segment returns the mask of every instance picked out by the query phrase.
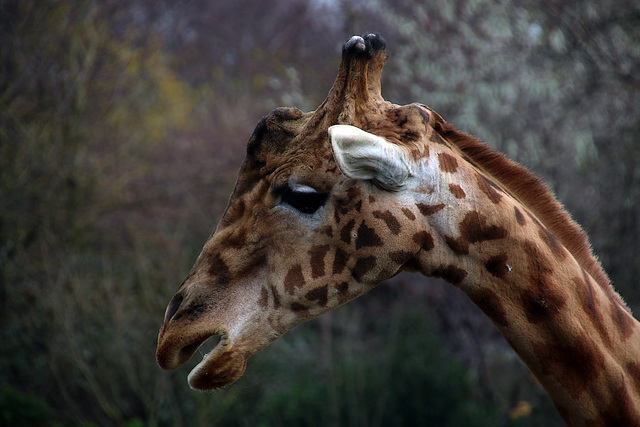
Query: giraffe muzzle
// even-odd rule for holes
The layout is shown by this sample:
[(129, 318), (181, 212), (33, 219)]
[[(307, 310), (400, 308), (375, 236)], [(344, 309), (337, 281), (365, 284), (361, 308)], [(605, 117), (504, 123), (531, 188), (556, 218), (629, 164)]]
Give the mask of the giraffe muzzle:
[[(199, 350), (204, 358), (192, 370), (188, 376), (188, 380), (190, 387), (196, 390), (210, 390), (220, 388), (233, 383), (242, 376), (246, 367), (246, 355), (233, 348), (232, 341), (226, 329), (217, 329), (212, 332), (200, 334), (187, 338), (169, 333), (165, 334), (163, 329), (158, 340), (157, 359), (158, 363), (163, 369), (172, 370), (179, 368), (192, 358)], [(204, 349), (209, 345), (209, 350)]]

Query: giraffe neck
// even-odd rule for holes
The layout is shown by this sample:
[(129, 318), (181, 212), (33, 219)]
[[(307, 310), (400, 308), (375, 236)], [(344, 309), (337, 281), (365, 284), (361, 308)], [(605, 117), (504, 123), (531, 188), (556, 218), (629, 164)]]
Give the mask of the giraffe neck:
[(553, 251), (544, 242), (525, 240), (520, 241), (519, 249), (510, 251), (507, 257), (502, 252), (487, 258), (465, 260), (462, 268), (468, 272), (469, 280), (463, 280), (459, 285), (462, 290), (493, 322), (507, 341), (539, 380), (551, 397), (564, 419), (571, 425), (582, 425), (592, 421), (596, 425), (631, 425), (640, 418), (640, 325), (623, 307), (597, 284), (567, 253), (562, 268), (549, 268), (547, 261), (554, 256)]
[[(420, 253), (418, 269), (427, 276), (441, 277), (460, 288), (491, 320), (548, 392), (565, 421), (571, 425), (632, 425), (640, 419), (640, 323), (634, 319), (607, 281), (603, 282), (593, 265), (584, 262), (564, 245), (531, 210), (482, 170), (456, 161), (447, 148), (433, 150), (423, 164), (425, 186), (417, 191), (417, 207), (425, 218), (425, 231), (433, 242)], [(440, 175), (437, 181), (432, 174), (436, 167)], [(449, 200), (442, 200), (443, 194), (448, 194)]]

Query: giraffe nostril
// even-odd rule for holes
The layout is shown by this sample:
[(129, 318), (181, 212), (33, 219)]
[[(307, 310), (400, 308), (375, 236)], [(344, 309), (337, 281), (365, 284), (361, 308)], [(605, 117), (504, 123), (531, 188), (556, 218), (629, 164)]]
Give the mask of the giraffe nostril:
[(179, 293), (175, 295), (174, 296), (167, 307), (167, 309), (165, 315), (165, 321), (164, 319), (165, 324), (169, 322), (173, 317), (179, 308), (183, 300), (183, 296)]

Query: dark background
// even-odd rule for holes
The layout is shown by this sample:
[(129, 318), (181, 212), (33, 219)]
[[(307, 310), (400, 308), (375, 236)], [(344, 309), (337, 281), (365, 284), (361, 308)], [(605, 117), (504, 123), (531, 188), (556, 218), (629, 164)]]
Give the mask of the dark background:
[(341, 426), (444, 425), (560, 425), (560, 420), (548, 397), (493, 327), (465, 297), (446, 283), (405, 273), (342, 308), (299, 327), (250, 360), (246, 376), (224, 391), (203, 394), (189, 390), (185, 379), (191, 365), (166, 373), (155, 364), (155, 342), (166, 306), (219, 219), (234, 184), (246, 141), (259, 119), (278, 105), (313, 110), (324, 99), (336, 74), (341, 44), (352, 35), (377, 31), (387, 39), (390, 58), (383, 77), (383, 96), (394, 103), (424, 102), (462, 130), (474, 134), (543, 177), (586, 232), (616, 288), (636, 312), (640, 309), (640, 210), (640, 4), (636, 1), (614, 0), (446, 0), (309, 1), (293, 0), (179, 1), (137, 0), (75, 1), (4, 0), (0, 2), (0, 425), (252, 426), (328, 425)]

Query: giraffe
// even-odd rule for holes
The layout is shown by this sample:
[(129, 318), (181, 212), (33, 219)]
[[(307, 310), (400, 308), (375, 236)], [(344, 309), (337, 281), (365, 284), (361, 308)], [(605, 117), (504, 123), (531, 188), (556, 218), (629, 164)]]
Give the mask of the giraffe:
[(187, 376), (192, 389), (208, 390), (227, 386), (243, 376), (248, 358), (297, 325), (356, 298), (404, 269), (443, 279), (460, 289), (485, 313), (547, 391), (567, 425), (638, 425), (640, 421), (640, 325), (611, 285), (581, 229), (538, 177), (473, 137), (459, 131), (424, 104), (396, 105), (382, 98), (381, 75), (387, 56), (385, 42), (376, 34), (349, 38), (343, 47), (338, 74), (326, 100), (314, 111), (306, 113), (294, 108), (277, 108), (259, 122), (247, 144), (247, 151), (225, 213), (180, 288), (169, 302), (158, 338), (157, 361), (163, 369), (175, 369), (186, 363), (206, 340), (215, 336), (220, 341)]

